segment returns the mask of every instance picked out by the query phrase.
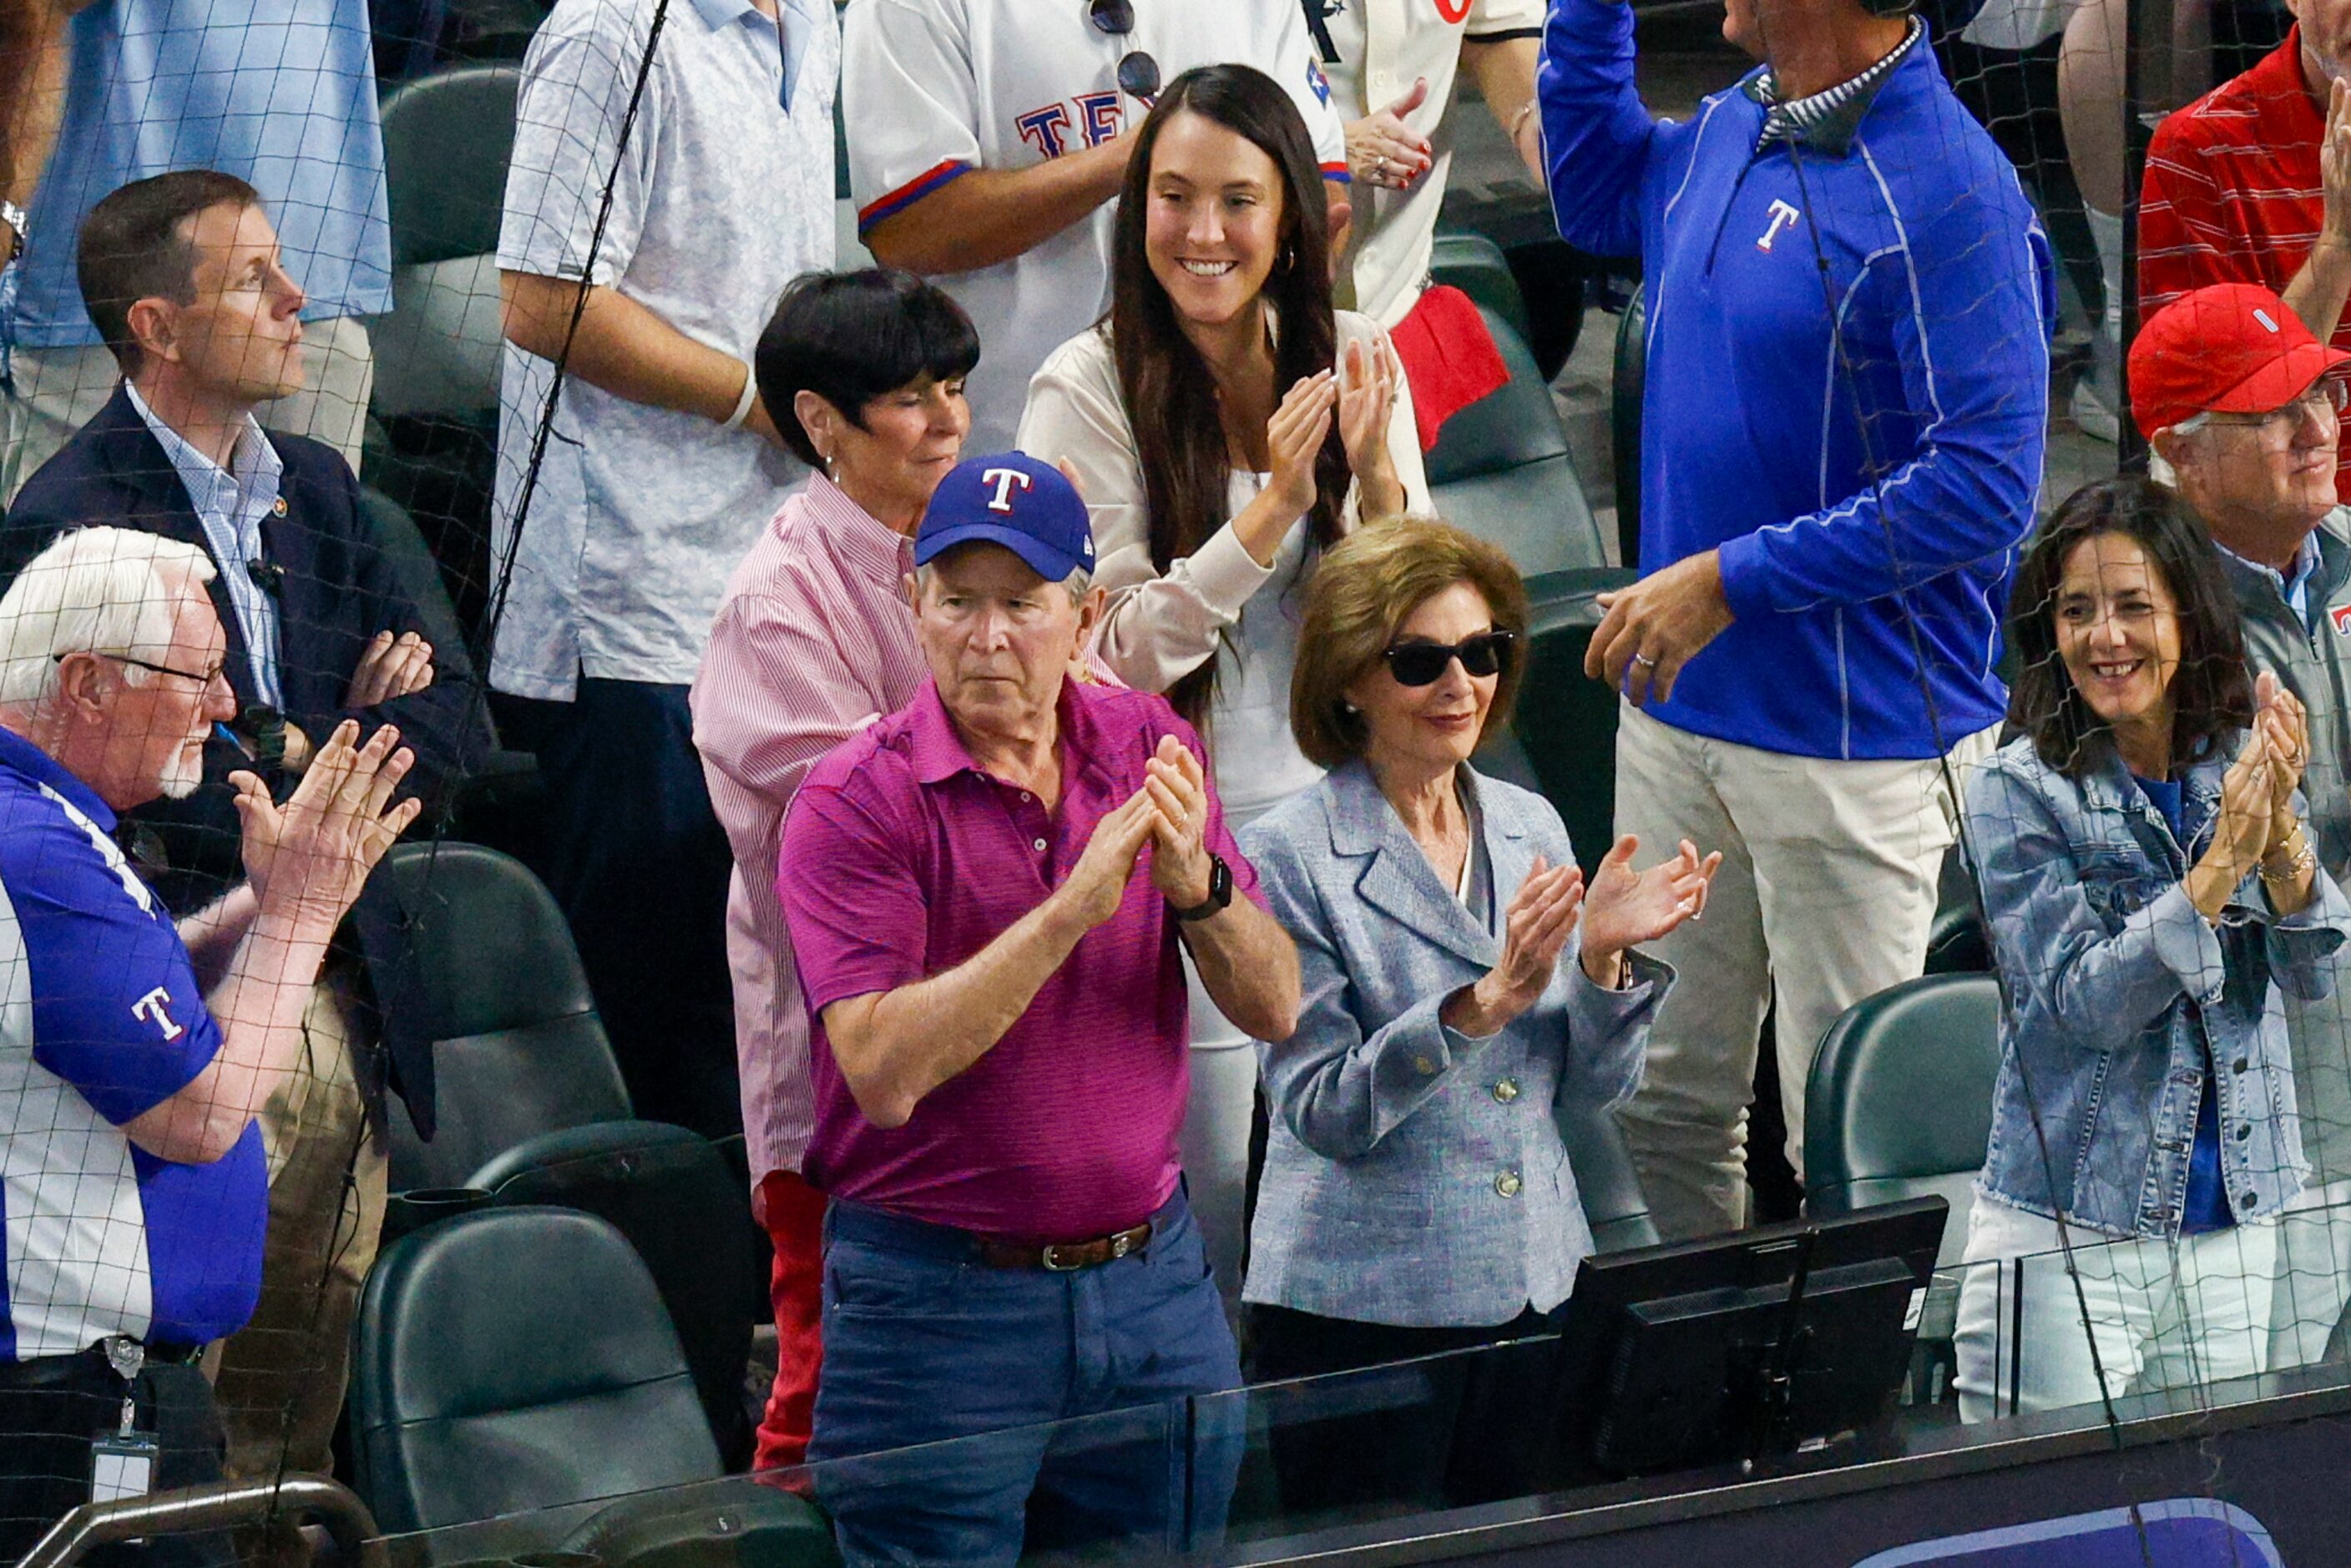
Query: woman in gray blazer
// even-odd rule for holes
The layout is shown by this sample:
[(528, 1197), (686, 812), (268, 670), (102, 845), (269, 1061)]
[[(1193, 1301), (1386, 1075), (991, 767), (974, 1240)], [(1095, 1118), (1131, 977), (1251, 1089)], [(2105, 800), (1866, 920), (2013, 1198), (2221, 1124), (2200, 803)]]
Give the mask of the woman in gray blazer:
[(1536, 1333), (1565, 1297), (1592, 1240), (1552, 1107), (1564, 1095), (1623, 1101), (1640, 1082), (1647, 1025), (1672, 971), (1633, 950), (1698, 914), (1719, 855), (1701, 859), (1692, 846), (1637, 874), (1629, 836), (1612, 848), (1587, 888), (1558, 813), (1540, 796), (1479, 774), (1468, 763), (1488, 725), (1504, 722), (1518, 685), (1528, 611), (1520, 580), (1500, 550), (1441, 523), (1408, 520), (1361, 530), (1330, 549), (1308, 587), (1291, 697), (1291, 726), (1306, 755), (1332, 770), (1322, 783), (1277, 807), (1241, 835), (1272, 911), (1298, 943), (1304, 988), (1299, 1027), (1286, 1042), (1259, 1046), (1271, 1124), (1243, 1295), (1252, 1378), (1270, 1381), (1397, 1360)]

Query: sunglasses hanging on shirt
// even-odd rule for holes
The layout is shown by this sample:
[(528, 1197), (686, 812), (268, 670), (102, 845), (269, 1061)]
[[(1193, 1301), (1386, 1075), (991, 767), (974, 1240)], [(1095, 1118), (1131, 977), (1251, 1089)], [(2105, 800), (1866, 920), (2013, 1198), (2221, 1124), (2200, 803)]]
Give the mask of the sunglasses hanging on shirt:
[(1466, 674), (1474, 678), (1491, 677), (1508, 669), (1516, 640), (1511, 632), (1497, 630), (1473, 636), (1453, 645), (1422, 641), (1390, 645), (1384, 653), (1391, 673), (1400, 685), (1416, 688), (1430, 685), (1443, 677), (1453, 661), (1458, 658)]
[(1327, 25), (1327, 18), (1344, 10), (1343, 0), (1301, 0), (1306, 22), (1322, 61), (1327, 66), (1343, 63)]
[(281, 598), (286, 573), (282, 565), (250, 558), (246, 563), (247, 575), (256, 585), (273, 598)]
[[(1121, 90), (1150, 106), (1154, 104), (1163, 84), (1156, 60), (1146, 51), (1134, 50), (1124, 55), (1117, 64), (1116, 78)], [(1108, 37), (1123, 37), (1134, 31), (1134, 13), (1132, 0), (1089, 0), (1088, 18), (1095, 28)]]

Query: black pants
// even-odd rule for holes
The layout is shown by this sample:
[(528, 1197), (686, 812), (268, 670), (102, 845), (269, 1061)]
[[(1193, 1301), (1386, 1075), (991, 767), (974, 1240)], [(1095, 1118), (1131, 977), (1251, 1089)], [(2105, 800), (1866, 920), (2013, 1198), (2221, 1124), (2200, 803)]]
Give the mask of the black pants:
[(543, 860), (537, 870), (565, 913), (637, 1115), (685, 1126), (716, 1140), (741, 1132), (741, 1119), (725, 919), (732, 852), (709, 800), (699, 758), (692, 744), (687, 686), (583, 677), (570, 704), (501, 698), (499, 720), (538, 756), (546, 790)]
[(1277, 1306), (1245, 1305), (1246, 1374), (1251, 1385), (1311, 1377), (1324, 1380), (1261, 1398), (1270, 1421), (1270, 1448), (1285, 1511), (1334, 1511), (1342, 1519), (1412, 1508), (1458, 1506), (1531, 1490), (1531, 1462), (1544, 1450), (1548, 1427), (1533, 1391), (1550, 1387), (1551, 1343), (1401, 1366), (1394, 1364), (1546, 1333), (1555, 1327), (1551, 1316), (1529, 1310), (1502, 1325), (1458, 1327), (1402, 1327), (1325, 1317)]
[[(54, 1522), (89, 1498), (93, 1438), (118, 1431), (126, 1385), (99, 1349), (0, 1366), (0, 1562), (16, 1562)], [(139, 1430), (154, 1435), (160, 1447), (152, 1490), (220, 1480), (225, 1443), (210, 1387), (195, 1365), (148, 1365), (135, 1383)], [(84, 1560), (118, 1568), (209, 1568), (235, 1562), (226, 1535), (206, 1534), (159, 1538), (147, 1543), (104, 1548)]]

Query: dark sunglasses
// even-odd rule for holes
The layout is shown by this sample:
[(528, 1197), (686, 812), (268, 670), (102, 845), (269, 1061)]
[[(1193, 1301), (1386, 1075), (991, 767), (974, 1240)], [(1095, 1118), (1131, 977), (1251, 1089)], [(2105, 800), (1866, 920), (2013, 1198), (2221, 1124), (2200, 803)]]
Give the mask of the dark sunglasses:
[(1428, 685), (1441, 679), (1456, 657), (1468, 675), (1478, 678), (1495, 676), (1509, 667), (1516, 639), (1511, 632), (1497, 630), (1468, 638), (1456, 645), (1417, 641), (1387, 647), (1384, 654), (1391, 673), (1400, 685), (1416, 688)]
[[(1155, 58), (1147, 52), (1138, 50), (1126, 53), (1117, 64), (1116, 78), (1121, 90), (1148, 104), (1154, 102), (1162, 87), (1161, 74)], [(1134, 31), (1134, 15), (1132, 0), (1089, 0), (1088, 19), (1100, 31), (1108, 36), (1123, 37)]]

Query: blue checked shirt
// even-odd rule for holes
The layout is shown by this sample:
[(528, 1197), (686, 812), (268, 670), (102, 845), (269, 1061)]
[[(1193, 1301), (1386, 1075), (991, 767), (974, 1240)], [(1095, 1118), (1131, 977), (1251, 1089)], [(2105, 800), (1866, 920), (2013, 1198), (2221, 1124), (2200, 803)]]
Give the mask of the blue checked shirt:
[(283, 710), (284, 701), (279, 675), (280, 624), (277, 601), (256, 581), (250, 566), (266, 559), (260, 528), (262, 518), (279, 509), (283, 462), (251, 415), (225, 470), (155, 415), (132, 385), (125, 387), (130, 402), (165, 451), (191, 500), (243, 633), (250, 663), (254, 693), (261, 703)]

